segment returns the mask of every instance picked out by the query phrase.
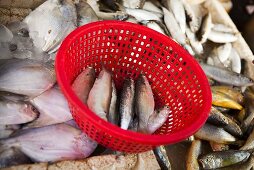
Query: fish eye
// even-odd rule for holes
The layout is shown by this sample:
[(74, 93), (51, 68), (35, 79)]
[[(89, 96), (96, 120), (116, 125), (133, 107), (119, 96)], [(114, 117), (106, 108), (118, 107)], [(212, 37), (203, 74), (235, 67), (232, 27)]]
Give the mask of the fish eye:
[(9, 46), (9, 50), (12, 51), (18, 50), (17, 49), (17, 44), (12, 44), (12, 42)]
[(20, 35), (24, 37), (29, 37), (29, 33), (27, 29), (23, 28), (18, 31), (18, 35)]

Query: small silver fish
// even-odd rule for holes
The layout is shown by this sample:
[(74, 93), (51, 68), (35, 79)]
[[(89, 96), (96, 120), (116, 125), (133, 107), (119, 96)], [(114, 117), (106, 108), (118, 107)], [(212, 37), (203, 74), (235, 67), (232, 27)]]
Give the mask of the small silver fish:
[(110, 102), (111, 102), (112, 88), (112, 78), (109, 72), (103, 68), (95, 82), (89, 94), (89, 96), (87, 102), (88, 107), (96, 114), (101, 118), (107, 121), (107, 116), (109, 112)]
[(163, 7), (162, 7), (164, 15), (164, 22), (168, 29), (173, 39), (174, 38), (178, 43), (182, 44), (186, 44), (186, 37), (185, 35), (181, 30), (172, 12)]
[(218, 126), (223, 126), (221, 127), (228, 125), (229, 123), (227, 117), (223, 116), (225, 115), (223, 114), (214, 107), (211, 107), (211, 110), (208, 118), (207, 121), (208, 122)]
[(162, 10), (154, 4), (153, 3), (149, 1), (145, 1), (144, 5), (143, 5), (142, 9), (149, 11), (160, 13), (162, 14)]
[(36, 61), (32, 60), (12, 59), (11, 60), (7, 60), (6, 63), (0, 66), (0, 90), (23, 95), (34, 97), (39, 95), (45, 91), (50, 88), (55, 84), (56, 80), (54, 69), (52, 65), (46, 64)]
[(152, 134), (164, 124), (168, 117), (170, 113), (170, 108), (167, 106), (165, 106), (159, 109), (154, 111), (154, 112), (149, 118), (147, 126), (147, 132), (148, 134)]
[(190, 42), (191, 47), (192, 47), (195, 52), (195, 53), (200, 54), (202, 54), (204, 50), (202, 45), (198, 40), (195, 34), (188, 28), (186, 28), (186, 35), (188, 38)]
[(136, 82), (135, 89), (135, 108), (136, 112), (135, 113), (137, 114), (139, 121), (139, 126), (138, 131), (142, 133), (146, 133), (147, 129), (148, 121), (149, 121), (149, 117), (153, 114), (155, 105), (154, 99), (151, 87), (145, 75), (141, 74), (140, 74)]
[(122, 0), (122, 3), (124, 7), (135, 9), (133, 8), (142, 8), (145, 2), (145, 0)]
[(88, 23), (97, 21), (99, 20), (96, 14), (93, 9), (89, 4), (84, 1), (80, 1), (77, 5), (76, 3), (77, 17), (77, 25), (80, 26), (84, 25)]
[(231, 67), (232, 71), (233, 71), (239, 74), (241, 73), (241, 59), (239, 55), (235, 49), (233, 48), (232, 48), (230, 53), (231, 63)]
[(212, 30), (219, 32), (231, 33), (235, 33), (233, 29), (230, 27), (223, 24), (221, 24), (215, 23), (217, 24), (213, 24), (213, 26)]
[(133, 119), (134, 115), (134, 97), (135, 89), (134, 80), (130, 78), (128, 78), (124, 80), (123, 86), (120, 97), (119, 110), (120, 115), (121, 119), (120, 126), (121, 128), (127, 130), (130, 124)]
[(32, 121), (36, 119), (37, 118), (39, 113), (38, 112), (31, 104), (22, 102), (16, 102), (10, 101), (4, 100), (6, 101), (0, 101), (0, 109), (1, 107), (0, 116), (0, 124), (4, 125), (19, 124), (27, 123)]
[(214, 48), (216, 49), (216, 53), (221, 62), (223, 63), (230, 57), (230, 53), (232, 49), (232, 47), (231, 43), (224, 43), (226, 44), (219, 46), (218, 48)]
[(66, 99), (57, 86), (56, 86), (29, 101), (37, 108), (40, 113), (38, 118), (32, 122), (26, 125), (25, 124), (25, 128), (30, 128), (39, 127), (60, 123), (65, 122), (72, 119), (72, 116)]
[(87, 67), (85, 70), (80, 73), (74, 81), (72, 85), (72, 88), (75, 93), (82, 102), (86, 104), (87, 102), (88, 97), (89, 93), (92, 88), (95, 81), (95, 72), (94, 68), (90, 67)]
[(129, 15), (134, 17), (140, 22), (144, 20), (152, 20), (161, 21), (162, 15), (162, 14), (155, 12), (148, 11), (141, 9), (137, 9), (125, 8), (125, 12)]
[(222, 83), (235, 86), (250, 86), (254, 84), (252, 79), (249, 78), (237, 73), (232, 72), (228, 70), (213, 66), (208, 65), (203, 63), (200, 64), (206, 75), (219, 82)]
[(237, 39), (237, 34), (226, 33), (222, 32), (214, 31), (212, 30), (208, 35), (207, 39), (208, 38), (211, 41), (217, 43), (226, 43), (235, 42), (238, 38)]
[(171, 169), (171, 164), (169, 158), (168, 158), (165, 146), (161, 145), (163, 146), (155, 147), (157, 148), (153, 149), (153, 151), (159, 164), (162, 169), (164, 169), (171, 170), (172, 168)]
[(0, 140), (0, 153), (8, 149), (15, 148), (19, 149), (22, 152), (34, 161), (37, 162), (51, 162), (63, 160), (70, 160), (81, 159), (89, 156), (93, 152), (97, 145), (97, 143), (92, 140), (85, 134), (80, 130), (68, 125), (63, 123), (64, 124), (59, 124), (32, 129), (28, 129), (21, 131), (14, 136), (10, 138)]
[(206, 41), (208, 37), (211, 33), (212, 26), (213, 26), (212, 22), (212, 18), (210, 13), (207, 14), (203, 17), (201, 26), (199, 34), (199, 39), (201, 43), (207, 42)]
[(147, 21), (145, 24), (147, 27), (152, 29), (165, 35), (165, 33), (163, 29), (161, 28), (159, 24), (156, 23), (158, 22), (152, 21)]
[(108, 117), (108, 121), (111, 123), (114, 123), (112, 124), (118, 125), (119, 119), (119, 113), (117, 111), (117, 104), (118, 106), (117, 99), (117, 92), (114, 81), (112, 81), (112, 95), (110, 105)]

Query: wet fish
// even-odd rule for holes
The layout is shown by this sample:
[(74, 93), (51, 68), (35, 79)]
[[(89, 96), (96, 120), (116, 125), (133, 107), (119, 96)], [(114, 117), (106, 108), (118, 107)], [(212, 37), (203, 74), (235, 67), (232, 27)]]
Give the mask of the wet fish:
[(135, 9), (133, 8), (142, 8), (145, 2), (145, 0), (122, 0), (122, 3), (124, 7)]
[(209, 13), (205, 15), (202, 20), (201, 27), (199, 31), (199, 39), (201, 43), (207, 42), (206, 41), (211, 33), (212, 26), (213, 26), (212, 22), (212, 18), (210, 13)]
[(125, 11), (127, 14), (134, 17), (140, 22), (144, 20), (152, 20), (161, 21), (162, 15), (162, 14), (155, 12), (147, 11), (142, 9), (138, 9), (126, 8)]
[(247, 150), (254, 149), (254, 128), (251, 133), (247, 139), (245, 143), (240, 149), (241, 150)]
[(171, 164), (169, 158), (168, 158), (166, 150), (164, 146), (158, 146), (160, 147), (155, 147), (157, 148), (153, 149), (153, 151), (159, 164), (161, 168), (162, 169), (169, 170), (173, 169), (171, 168)]
[(222, 143), (226, 144), (228, 143), (235, 142), (236, 140), (236, 138), (227, 132), (223, 129), (206, 123), (198, 132), (196, 132), (194, 136), (200, 139)]
[(254, 162), (254, 156), (252, 156), (254, 155), (250, 156), (248, 160), (246, 162), (242, 162), (237, 164), (234, 164), (234, 165), (218, 169), (221, 170), (251, 170), (253, 168)]
[(186, 28), (186, 35), (188, 38), (190, 42), (191, 47), (192, 47), (195, 52), (195, 53), (200, 54), (202, 54), (204, 50), (202, 45), (198, 40), (195, 34), (188, 28)]
[(220, 168), (232, 165), (246, 160), (249, 158), (250, 154), (248, 151), (230, 150), (226, 151), (221, 151), (213, 152), (209, 154), (203, 155), (199, 160), (199, 161), (204, 169), (211, 169)]
[(147, 27), (152, 29), (165, 35), (165, 31), (161, 28), (159, 24), (156, 23), (158, 22), (152, 21), (147, 21), (145, 24)]
[(13, 147), (18, 149), (34, 161), (37, 162), (51, 162), (63, 160), (71, 160), (84, 158), (88, 156), (93, 152), (97, 145), (97, 143), (88, 138), (86, 134), (82, 133), (82, 131), (75, 128), (66, 124), (57, 124), (55, 125), (47, 126), (39, 128), (34, 129), (30, 129), (24, 130), (17, 134), (13, 137), (6, 139), (0, 140), (0, 149), (1, 151), (13, 148)]
[(24, 127), (28, 128), (39, 127), (60, 123), (65, 122), (72, 119), (72, 116), (69, 109), (67, 101), (57, 86), (56, 86), (43, 93), (39, 96), (35, 98), (30, 101), (37, 109), (40, 113), (38, 118)]
[(217, 48), (216, 49), (216, 53), (221, 62), (223, 63), (228, 59), (229, 59), (232, 47), (231, 43), (225, 43), (225, 44), (220, 46)]
[(173, 39), (175, 39), (178, 43), (182, 44), (186, 44), (186, 37), (185, 35), (181, 30), (172, 12), (163, 7), (162, 7), (164, 15), (164, 22), (168, 29)]
[(213, 91), (222, 93), (226, 95), (235, 101), (241, 104), (244, 102), (244, 97), (240, 90), (239, 90), (236, 88), (234, 88), (230, 86), (212, 86), (211, 88)]
[(226, 43), (235, 42), (238, 38), (237, 39), (237, 35), (234, 34), (221, 32), (215, 31), (211, 30), (213, 31), (209, 31), (211, 32), (209, 33), (207, 38), (211, 41), (217, 43)]
[(167, 0), (167, 5), (174, 15), (175, 18), (182, 32), (185, 33), (186, 29), (186, 16), (183, 3), (181, 0)]
[(127, 130), (129, 126), (131, 121), (133, 120), (134, 112), (134, 99), (135, 87), (134, 80), (130, 78), (128, 78), (124, 80), (123, 86), (120, 97), (119, 111), (120, 115), (120, 119), (121, 119), (120, 123), (120, 127), (123, 129)]
[(219, 82), (222, 83), (235, 86), (249, 86), (253, 85), (253, 80), (252, 80), (249, 78), (244, 76), (244, 75), (232, 72), (228, 70), (220, 68), (213, 66), (208, 65), (203, 63), (200, 64), (206, 75)]
[(217, 126), (223, 126), (221, 127), (228, 125), (229, 123), (227, 117), (226, 117), (219, 111), (215, 108), (213, 107), (211, 107), (211, 110), (209, 116), (207, 120), (208, 122), (213, 124)]
[(153, 114), (155, 105), (154, 99), (151, 87), (145, 75), (141, 74), (140, 74), (136, 82), (135, 87), (135, 113), (137, 114), (139, 121), (139, 126), (138, 131), (142, 133), (146, 133), (147, 129), (148, 122), (151, 115)]
[(5, 64), (0, 66), (0, 90), (18, 94), (25, 95), (33, 97), (37, 96), (48, 89), (52, 87), (56, 81), (56, 79), (54, 69), (51, 65), (32, 60), (12, 59), (13, 60), (8, 60)]
[(186, 165), (186, 169), (189, 170), (198, 170), (200, 169), (198, 161), (198, 158), (201, 153), (201, 146), (202, 144), (200, 140), (193, 140), (188, 152), (187, 156)]
[(212, 103), (213, 105), (222, 107), (234, 109), (241, 110), (243, 107), (238, 103), (232, 99), (227, 95), (223, 93), (217, 91), (213, 91), (212, 89)]
[(76, 28), (77, 24), (77, 18), (76, 9), (74, 3), (70, 1), (50, 0), (46, 1), (29, 14), (23, 21), (28, 25), (29, 35), (33, 40), (35, 46), (42, 50), (42, 51), (51, 53), (55, 51), (59, 48), (61, 41), (72, 31)]
[(99, 74), (98, 78), (96, 79), (94, 84), (89, 94), (89, 96), (87, 102), (88, 107), (96, 114), (101, 118), (107, 121), (107, 114), (109, 113), (109, 109), (111, 100), (112, 90), (112, 78), (109, 72), (104, 68), (103, 68)]
[(148, 134), (152, 134), (163, 125), (166, 121), (170, 113), (170, 108), (167, 106), (165, 106), (159, 109), (154, 111), (154, 112), (149, 118), (147, 126), (147, 132)]
[(2, 150), (0, 153), (0, 168), (3, 168), (11, 166), (23, 164), (28, 164), (33, 162), (23, 153), (18, 149), (16, 148), (9, 148), (11, 149)]
[(229, 150), (229, 145), (225, 144), (218, 143), (216, 142), (211, 141), (209, 142), (211, 147), (213, 151), (224, 151)]
[(108, 117), (108, 121), (111, 123), (114, 123), (112, 124), (118, 125), (119, 119), (119, 113), (117, 111), (117, 105), (118, 107), (117, 98), (117, 91), (115, 85), (115, 84), (112, 80), (112, 95), (110, 105)]
[(92, 88), (95, 81), (96, 75), (95, 77), (95, 72), (94, 68), (90, 67), (87, 67), (85, 70), (80, 73), (74, 81), (72, 85), (72, 88), (75, 93), (82, 102), (86, 104), (87, 102), (88, 97), (89, 93)]
[(137, 117), (134, 117), (132, 122), (131, 120), (128, 130), (130, 130), (136, 132), (138, 132), (138, 125), (139, 121)]
[(231, 63), (231, 67), (232, 71), (233, 71), (240, 74), (241, 72), (241, 59), (239, 55), (235, 49), (233, 48), (232, 48), (230, 53)]
[(243, 133), (243, 132), (240, 126), (239, 126), (237, 121), (231, 117), (225, 114), (225, 118), (226, 117), (228, 121), (228, 125), (224, 126), (223, 128), (228, 132), (234, 136), (238, 137), (242, 137)]
[(88, 3), (84, 1), (80, 1), (77, 5), (76, 3), (77, 17), (77, 26), (81, 26), (86, 24), (92, 22), (98, 21), (99, 19), (93, 9)]
[(162, 10), (154, 4), (153, 3), (149, 1), (145, 1), (144, 5), (143, 5), (142, 9), (149, 11), (160, 13), (162, 14)]
[(214, 23), (213, 26), (212, 30), (219, 32), (232, 33), (234, 33), (234, 30), (230, 27), (223, 24)]
[(183, 0), (183, 3), (186, 14), (186, 18), (188, 25), (189, 23), (190, 30), (194, 33), (196, 33), (200, 28), (202, 21), (202, 15), (200, 5), (191, 4), (185, 1), (189, 1), (187, 0)]
[(0, 116), (0, 124), (4, 125), (19, 124), (27, 123), (32, 121), (37, 118), (38, 114), (37, 110), (30, 104), (28, 103), (20, 102), (16, 102), (4, 100), (5, 101), (0, 101), (0, 109), (1, 107)]

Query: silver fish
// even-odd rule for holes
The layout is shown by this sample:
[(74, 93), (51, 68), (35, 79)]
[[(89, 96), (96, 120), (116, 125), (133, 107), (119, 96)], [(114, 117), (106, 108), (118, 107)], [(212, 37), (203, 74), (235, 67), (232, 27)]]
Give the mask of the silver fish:
[(207, 38), (211, 41), (217, 43), (226, 43), (235, 42), (238, 38), (237, 39), (237, 34), (226, 33), (222, 32), (214, 31), (212, 30), (209, 34)]
[(125, 7), (134, 9), (135, 8), (142, 8), (145, 2), (145, 0), (122, 0), (123, 6)]
[(152, 134), (153, 133), (163, 125), (167, 119), (170, 113), (170, 108), (167, 106), (165, 106), (159, 109), (154, 111), (154, 112), (149, 118), (147, 126), (147, 132), (148, 134)]
[(194, 136), (200, 139), (211, 141), (212, 141), (220, 143), (226, 143), (235, 142), (236, 140), (236, 138), (227, 132), (223, 129), (206, 123), (201, 129), (196, 132)]
[(22, 102), (15, 102), (4, 100), (6, 101), (0, 101), (0, 106), (1, 110), (0, 115), (0, 124), (5, 125), (16, 124), (20, 124), (27, 123), (32, 121), (38, 117), (38, 113), (34, 107), (30, 104)]
[(233, 29), (232, 28), (227, 26), (223, 24), (221, 24), (215, 23), (217, 24), (213, 24), (213, 26), (212, 30), (220, 32), (231, 33), (235, 33)]
[(155, 147), (157, 148), (153, 149), (153, 151), (159, 164), (162, 169), (164, 169), (171, 170), (172, 168), (171, 169), (171, 164), (166, 151), (165, 146), (158, 146), (160, 147)]
[(38, 118), (24, 127), (28, 128), (39, 127), (60, 123), (65, 122), (72, 119), (72, 116), (69, 109), (67, 101), (59, 89), (56, 86), (43, 93), (39, 96), (35, 98), (30, 101), (37, 109), (40, 113)]
[(124, 80), (123, 86), (120, 97), (119, 109), (119, 113), (121, 118), (120, 127), (123, 129), (127, 130), (130, 124), (133, 119), (134, 113), (134, 97), (135, 89), (134, 80), (130, 78), (128, 78)]
[(160, 13), (162, 14), (162, 10), (156, 6), (156, 5), (149, 1), (145, 1), (145, 2), (142, 9), (149, 11)]
[(200, 54), (202, 54), (204, 50), (202, 45), (198, 40), (195, 34), (188, 28), (186, 28), (186, 35), (188, 38), (190, 42), (191, 47), (192, 47), (195, 52), (195, 53)]
[(165, 35), (165, 33), (163, 29), (161, 28), (159, 24), (158, 25), (156, 21), (147, 21), (145, 24), (147, 27), (152, 29)]
[(216, 49), (216, 53), (221, 62), (224, 63), (230, 56), (230, 54), (232, 47), (231, 43), (225, 43), (225, 44), (220, 46), (217, 48)]
[(213, 66), (211, 66), (203, 63), (201, 64), (200, 64), (206, 75), (211, 78), (221, 83), (222, 83), (235, 86), (249, 86), (253, 85), (253, 80), (240, 74), (232, 72), (228, 70)]
[(0, 90), (23, 95), (34, 97), (39, 95), (45, 91), (50, 88), (55, 84), (56, 80), (54, 69), (51, 65), (32, 60), (12, 59), (13, 60), (8, 60), (5, 64), (0, 66)]
[(182, 32), (185, 33), (186, 27), (186, 16), (182, 0), (167, 0), (167, 4), (169, 8), (172, 12), (173, 13), (175, 18), (179, 25)]
[(245, 162), (243, 162), (229, 166), (228, 167), (220, 168), (220, 170), (249, 170), (253, 169), (254, 163), (254, 157), (252, 154), (249, 159)]
[(232, 71), (233, 71), (240, 74), (241, 72), (241, 59), (239, 55), (235, 49), (233, 48), (232, 48), (230, 53), (231, 63), (231, 67)]
[(114, 125), (118, 125), (119, 117), (117, 110), (117, 91), (115, 85), (115, 84), (112, 80), (112, 95), (110, 105), (108, 117), (108, 121), (111, 123), (116, 124)]
[(88, 23), (97, 21), (99, 20), (96, 14), (90, 5), (84, 1), (80, 1), (77, 5), (76, 3), (77, 17), (77, 25), (80, 26), (84, 25)]
[(200, 169), (198, 161), (198, 158), (201, 153), (201, 148), (202, 142), (199, 140), (196, 140), (192, 141), (192, 142), (188, 152), (186, 163), (186, 169), (189, 170), (198, 170)]
[(212, 18), (210, 13), (207, 14), (203, 17), (201, 26), (199, 34), (199, 39), (201, 43), (207, 42), (206, 41), (208, 37), (211, 33), (212, 26), (213, 26), (212, 22)]
[(88, 97), (89, 93), (92, 88), (95, 81), (95, 72), (94, 68), (90, 67), (87, 67), (85, 70), (80, 73), (74, 81), (72, 85), (72, 88), (75, 93), (82, 102), (86, 104), (87, 102)]
[(228, 125), (227, 125), (224, 127), (223, 128), (228, 132), (233, 135), (237, 137), (242, 137), (243, 133), (241, 127), (239, 126), (237, 121), (231, 117), (225, 114), (224, 114), (228, 121)]
[(174, 17), (172, 12), (163, 7), (162, 10), (163, 8), (164, 18), (164, 22), (173, 38), (179, 43), (181, 44), (185, 44), (186, 42), (186, 37), (185, 35), (181, 30), (177, 22)]
[(9, 148), (11, 149), (2, 150), (0, 154), (0, 168), (3, 168), (17, 165), (24, 164), (28, 164), (33, 162), (23, 153), (18, 149), (16, 148)]
[(208, 122), (218, 126), (223, 126), (221, 127), (228, 125), (229, 123), (227, 117), (219, 111), (214, 107), (211, 107), (211, 110), (208, 118), (207, 121)]
[(148, 11), (141, 9), (136, 9), (126, 8), (125, 11), (128, 15), (135, 17), (139, 22), (145, 20), (152, 20), (161, 21), (162, 15), (162, 14), (155, 12)]
[(186, 2), (188, 0), (183, 0), (183, 4), (186, 12), (186, 16), (190, 29), (193, 33), (196, 33), (199, 29), (201, 25), (202, 21), (202, 15), (200, 7), (200, 5), (198, 5), (190, 4)]
[(75, 128), (66, 124), (58, 124), (34, 129), (29, 129), (21, 131), (11, 138), (0, 140), (0, 151), (11, 149), (12, 147), (17, 148), (31, 159), (36, 162), (51, 162), (63, 160), (71, 160), (84, 158), (88, 156), (93, 152), (97, 145), (97, 143), (91, 140), (86, 134), (82, 133), (82, 131)]
[(107, 114), (109, 113), (109, 109), (111, 100), (112, 90), (112, 78), (109, 72), (103, 68), (95, 82), (89, 94), (87, 104), (90, 109), (101, 118), (107, 121)]
[(62, 1), (58, 0), (48, 0), (42, 4), (29, 14), (23, 21), (28, 25), (29, 35), (33, 40), (35, 46), (43, 51), (51, 53), (55, 51), (59, 48), (61, 42), (70, 32), (76, 28), (77, 22), (77, 17), (76, 10), (75, 6), (73, 2), (67, 2), (66, 0)]
[(155, 105), (154, 99), (151, 87), (145, 75), (141, 74), (140, 74), (136, 82), (135, 89), (135, 113), (137, 114), (139, 121), (139, 126), (138, 131), (142, 133), (146, 133), (147, 129), (148, 121), (149, 121), (149, 117), (153, 114)]

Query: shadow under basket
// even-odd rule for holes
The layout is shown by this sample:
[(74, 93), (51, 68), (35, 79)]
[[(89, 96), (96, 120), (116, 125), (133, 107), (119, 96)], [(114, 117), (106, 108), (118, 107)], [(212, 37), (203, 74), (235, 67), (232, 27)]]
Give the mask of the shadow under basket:
[[(100, 21), (81, 26), (68, 35), (62, 43), (57, 55), (56, 62), (56, 71), (58, 83), (68, 101), (70, 109), (74, 119), (78, 125), (88, 136), (104, 146), (116, 150), (131, 153), (138, 153), (150, 150), (157, 146), (175, 143), (180, 141), (190, 136), (198, 130), (205, 122), (208, 116), (211, 106), (211, 90), (207, 79), (203, 71), (195, 59), (179, 45), (168, 37), (143, 26), (126, 22), (118, 21)], [(94, 67), (97, 75), (102, 70), (102, 65), (111, 72), (118, 91), (121, 87), (123, 80), (127, 77), (131, 77), (136, 80), (140, 73), (145, 74), (151, 85), (154, 95), (156, 106), (160, 107), (164, 105), (168, 105), (171, 111), (166, 122), (153, 135), (148, 135), (124, 130), (100, 118), (96, 115), (85, 105), (81, 102), (71, 89), (71, 84), (82, 71), (89, 66)]]

